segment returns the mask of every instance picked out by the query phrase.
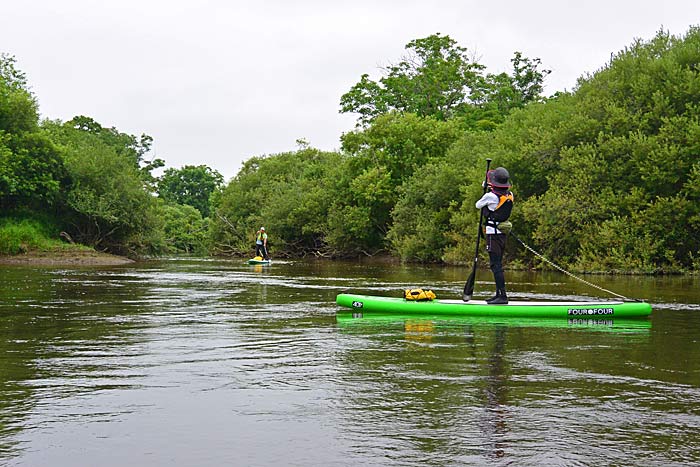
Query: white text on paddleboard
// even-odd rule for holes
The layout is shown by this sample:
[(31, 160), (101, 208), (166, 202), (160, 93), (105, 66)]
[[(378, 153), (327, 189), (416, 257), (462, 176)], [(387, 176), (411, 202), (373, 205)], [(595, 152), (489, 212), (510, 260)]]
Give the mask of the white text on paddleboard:
[(614, 315), (614, 308), (583, 308), (581, 309), (577, 308), (570, 308), (566, 311), (568, 315)]

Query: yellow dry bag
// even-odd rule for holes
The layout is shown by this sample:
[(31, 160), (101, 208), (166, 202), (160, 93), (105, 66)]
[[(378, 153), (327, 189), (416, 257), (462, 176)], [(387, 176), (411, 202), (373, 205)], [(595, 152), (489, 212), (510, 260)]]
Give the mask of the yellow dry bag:
[(431, 290), (415, 289), (406, 289), (404, 292), (404, 297), (406, 300), (419, 301), (429, 301), (435, 299), (436, 297), (435, 293)]

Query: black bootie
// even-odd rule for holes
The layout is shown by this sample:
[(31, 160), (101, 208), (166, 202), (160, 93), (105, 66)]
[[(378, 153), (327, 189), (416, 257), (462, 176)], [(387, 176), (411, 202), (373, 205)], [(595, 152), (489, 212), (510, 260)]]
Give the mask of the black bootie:
[(508, 300), (505, 289), (498, 289), (497, 292), (496, 296), (491, 300), (487, 300), (487, 303), (490, 304), (496, 305), (497, 304), (507, 304)]
[(496, 294), (492, 297), (485, 300), (485, 301), (487, 304), (491, 304), (492, 302), (500, 297), (500, 289), (497, 289)]

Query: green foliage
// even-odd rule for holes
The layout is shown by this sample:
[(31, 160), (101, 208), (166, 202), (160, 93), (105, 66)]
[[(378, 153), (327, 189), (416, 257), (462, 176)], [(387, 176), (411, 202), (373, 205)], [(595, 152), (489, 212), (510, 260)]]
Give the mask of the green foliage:
[(580, 269), (609, 270), (633, 269), (648, 272), (689, 268), (700, 247), (697, 219), (699, 208), (697, 191), (692, 185), (699, 152), (698, 99), (700, 95), (698, 68), (700, 64), (700, 31), (694, 27), (684, 38), (675, 38), (662, 31), (649, 42), (638, 41), (615, 57), (607, 67), (579, 82), (573, 101), (578, 120), (596, 122), (589, 126), (598, 129), (597, 133), (585, 132), (579, 142), (569, 142), (569, 148), (562, 148), (559, 161), (547, 177), (550, 188), (547, 192), (529, 200), (524, 207), (527, 217), (534, 222), (534, 237), (543, 248), (556, 258), (575, 265)]
[(524, 216), (531, 219), (536, 219), (533, 237), (539, 245), (543, 245), (541, 252), (548, 257), (555, 257), (564, 262), (571, 262), (577, 255), (578, 243), (585, 232), (595, 229), (596, 224), (616, 214), (614, 186), (610, 182), (606, 164), (601, 163), (601, 156), (593, 145), (578, 145), (580, 146), (562, 151), (562, 160), (559, 170), (551, 176), (550, 189), (543, 195), (528, 199), (522, 206)]
[(248, 254), (252, 253), (254, 234), (260, 226), (265, 226), (269, 235), (269, 244), (277, 254), (304, 254), (308, 252), (323, 253), (324, 241), (331, 202), (336, 198), (334, 186), (340, 169), (344, 163), (343, 158), (337, 153), (323, 152), (307, 147), (295, 152), (283, 153), (266, 157), (255, 157), (248, 160), (238, 174), (222, 191), (220, 195), (213, 197), (215, 210), (212, 216), (210, 232), (213, 252), (218, 254), (225, 253)]
[(206, 246), (207, 238), (207, 222), (202, 217), (200, 211), (189, 205), (165, 204), (159, 210), (163, 223), (163, 227), (165, 242), (165, 251), (169, 253), (206, 254), (207, 250)]
[(60, 147), (71, 182), (65, 194), (67, 230), (76, 241), (113, 252), (135, 254), (140, 251), (151, 249), (151, 245), (141, 243), (139, 239), (150, 238), (149, 231), (157, 228), (157, 222), (153, 217), (154, 199), (149, 193), (139, 169), (128, 155), (129, 151), (120, 145), (129, 144), (129, 139), (122, 138), (110, 139), (92, 130), (75, 127), (74, 123), (48, 122), (43, 123), (44, 130)]
[(218, 172), (204, 165), (195, 166), (187, 165), (180, 169), (168, 168), (158, 181), (158, 196), (169, 202), (192, 206), (200, 212), (202, 217), (209, 217), (210, 211), (210, 196), (223, 184), (223, 176)]
[(353, 156), (353, 168), (357, 173), (361, 168), (372, 167), (384, 167), (388, 172), (394, 185), (398, 184), (411, 175), (423, 165), (432, 160), (444, 157), (447, 150), (463, 131), (459, 120), (445, 122), (429, 117), (422, 117), (412, 114), (389, 113), (377, 118), (369, 128), (343, 134), (341, 138), (343, 151)]
[(371, 213), (368, 207), (337, 204), (329, 212), (326, 241), (333, 250), (334, 255), (342, 256), (360, 253), (371, 255), (383, 249), (382, 237), (371, 220)]
[(489, 129), (512, 109), (538, 99), (542, 89), (543, 79), (550, 71), (539, 71), (540, 59), (530, 60), (517, 51), (512, 61), (514, 67), (513, 76), (484, 74), (485, 67), (472, 59), (465, 48), (459, 47), (455, 41), (448, 36), (434, 35), (411, 41), (406, 45), (407, 55), (397, 64), (390, 65), (383, 70), (385, 74), (378, 82), (372, 81), (367, 73), (362, 75), (360, 81), (341, 97), (341, 113), (359, 113), (358, 126), (368, 126), (378, 117), (392, 111), (414, 114), (421, 117), (431, 117), (444, 121), (452, 118), (466, 116), (473, 124), (472, 128)]
[(539, 70), (542, 61), (538, 58), (532, 59), (523, 56), (521, 52), (516, 51), (511, 61), (513, 65), (512, 87), (515, 91), (516, 98), (523, 104), (540, 100), (543, 90), (543, 84), (545, 78), (552, 70)]
[[(302, 237), (297, 232), (317, 231), (314, 242), (333, 254), (375, 253), (385, 248), (405, 260), (459, 262), (471, 261), (479, 213), (473, 204), (481, 195), (485, 157), (511, 171), (517, 204), (512, 217), (515, 234), (556, 262), (579, 270), (656, 272), (693, 268), (699, 261), (700, 114), (699, 107), (700, 34), (693, 28), (683, 39), (661, 32), (649, 42), (637, 41), (595, 74), (582, 78), (574, 93), (560, 93), (544, 102), (540, 97), (546, 71), (540, 71), (540, 62), (515, 54), (512, 74), (483, 75), (483, 67), (466, 59), (465, 51), (447, 37), (435, 36), (409, 43), (409, 57), (387, 69), (387, 76), (375, 83), (366, 76), (342, 99), (343, 111), (359, 112), (361, 128), (342, 136), (343, 158), (315, 179), (327, 200), (309, 216), (284, 216), (309, 202), (300, 184), (301, 165), (290, 171), (289, 156), (252, 160), (223, 193), (222, 206), (234, 199), (247, 200), (226, 206), (227, 220), (252, 232), (260, 225), (276, 221), (286, 248), (293, 251)], [(517, 264), (539, 266), (538, 259), (511, 242), (508, 257)], [(448, 96), (447, 88), (460, 84), (463, 95), (449, 105), (434, 96)], [(272, 166), (296, 174), (290, 178), (279, 177)], [(295, 224), (293, 219), (303, 219), (305, 224)], [(273, 204), (280, 209), (259, 208)]]
[[(355, 252), (374, 252), (387, 248), (384, 239), (392, 224), (391, 212), (400, 196), (399, 187), (412, 177), (422, 172), (424, 166), (430, 162), (443, 159), (449, 147), (457, 140), (463, 129), (460, 120), (441, 121), (431, 117), (422, 117), (412, 114), (390, 113), (377, 118), (370, 127), (342, 135), (342, 149), (350, 156), (344, 175), (338, 179), (337, 192), (340, 196), (336, 200), (331, 218), (328, 240), (337, 250), (347, 254)], [(351, 228), (352, 234), (343, 230)]]
[(3, 54), (0, 57), (0, 209), (7, 212), (29, 207), (51, 206), (55, 202), (66, 175), (60, 156), (52, 143), (38, 132), (38, 115), (36, 101), (27, 88), (26, 78), (22, 72), (16, 69), (14, 57)]
[[(465, 134), (449, 150), (446, 158), (428, 169), (427, 181), (417, 176), (404, 185), (393, 213), (394, 223), (389, 234), (393, 249), (405, 259), (459, 261), (471, 257), (478, 214), (473, 203), (481, 194), (478, 184), (483, 178), (483, 159), (492, 157), (494, 165), (506, 166), (513, 177), (517, 204), (512, 217), (515, 233), (555, 262), (581, 270), (657, 272), (696, 267), (700, 242), (700, 210), (698, 185), (699, 115), (700, 34), (695, 27), (682, 40), (661, 32), (650, 42), (639, 41), (615, 57), (610, 64), (593, 75), (580, 80), (575, 94), (560, 94), (544, 103), (533, 103), (513, 112), (487, 135)], [(436, 175), (452, 172), (451, 202), (435, 202), (436, 186), (441, 186)], [(510, 258), (520, 263), (538, 264), (526, 251), (510, 247)], [(431, 249), (441, 253), (426, 254)]]
[[(169, 169), (159, 183), (160, 200), (154, 200), (152, 171), (161, 161), (145, 162), (151, 141), (107, 129), (88, 117), (77, 117), (66, 124), (47, 122), (37, 131), (36, 104), (13, 60), (3, 55), (0, 61), (0, 202), (5, 209), (54, 209), (73, 226), (71, 231), (92, 244), (156, 251), (195, 252), (202, 248), (209, 213), (208, 240), (214, 253), (252, 254), (254, 232), (263, 224), (268, 230), (273, 254), (343, 256), (389, 251), (407, 261), (471, 262), (479, 213), (473, 204), (481, 195), (486, 157), (511, 172), (516, 203), (512, 218), (515, 234), (559, 265), (583, 271), (654, 273), (698, 269), (700, 254), (700, 29), (692, 28), (681, 38), (661, 31), (649, 41), (637, 40), (595, 73), (583, 76), (572, 93), (560, 93), (546, 100), (541, 97), (543, 81), (549, 71), (515, 51), (512, 73), (489, 74), (449, 37), (438, 34), (409, 42), (405, 58), (384, 70), (385, 74), (377, 83), (365, 75), (341, 100), (341, 111), (359, 113), (358, 129), (342, 136), (342, 153), (320, 152), (300, 139), (298, 151), (251, 158), (222, 191), (220, 175), (205, 166)], [(540, 267), (539, 260), (511, 241), (507, 257), (513, 264)]]
[(26, 76), (15, 67), (16, 59), (6, 54), (0, 54), (0, 134), (13, 134), (36, 131), (38, 119), (38, 107), (35, 99), (28, 89)]
[(61, 157), (56, 148), (44, 135), (37, 133), (22, 132), (17, 134), (0, 134), (0, 207), (10, 211), (25, 207), (37, 207), (41, 210), (41, 205), (53, 205), (67, 176)]
[(462, 173), (461, 167), (443, 163), (426, 165), (409, 180), (403, 187), (400, 198), (392, 211), (393, 225), (387, 236), (393, 250), (403, 260), (424, 261), (441, 261), (446, 246), (450, 244), (449, 221), (457, 205), (456, 200), (460, 198), (460, 188)]
[(409, 42), (406, 46), (409, 55), (395, 65), (391, 65), (385, 70), (386, 74), (378, 83), (371, 81), (366, 74), (361, 77), (361, 81), (347, 93), (341, 97), (341, 112), (353, 112), (361, 114), (359, 124), (368, 124), (378, 116), (392, 110), (411, 113), (421, 116), (433, 116), (442, 120), (452, 117), (458, 109), (471, 99), (471, 93), (479, 94), (483, 85), (481, 70), (485, 67), (467, 58), (466, 49), (457, 46), (456, 42), (447, 36), (436, 34), (423, 39), (419, 39)]
[[(105, 128), (90, 117), (78, 116), (66, 123), (46, 121), (39, 125), (36, 99), (29, 91), (25, 75), (15, 67), (15, 58), (2, 54), (0, 58), (0, 207), (3, 215), (23, 213), (33, 219), (48, 218), (60, 219), (59, 226), (50, 235), (57, 236), (63, 229), (76, 241), (121, 254), (158, 253), (172, 248), (185, 251), (202, 250), (202, 239), (194, 237), (190, 227), (196, 223), (202, 237), (203, 220), (192, 219), (193, 214), (185, 209), (178, 220), (174, 220), (173, 208), (164, 208), (150, 196), (156, 182), (150, 171), (164, 164), (160, 159), (146, 160), (153, 139), (147, 135), (135, 136), (119, 132), (116, 128)], [(26, 225), (15, 222), (7, 241), (7, 251), (15, 251), (23, 245), (33, 247), (33, 224)], [(170, 244), (165, 242), (165, 227), (169, 228), (168, 234), (182, 233), (185, 237), (179, 240), (169, 236)], [(221, 175), (210, 173), (219, 182)], [(200, 184), (207, 189), (204, 179)], [(173, 227), (178, 222), (184, 226)]]
[(25, 253), (31, 249), (44, 249), (55, 244), (57, 242), (49, 240), (53, 233), (48, 226), (36, 220), (4, 218), (0, 220), (0, 254), (7, 255), (13, 255)]
[(164, 166), (164, 161), (160, 159), (146, 160), (146, 156), (152, 147), (153, 138), (145, 134), (138, 137), (128, 134), (119, 132), (116, 128), (105, 128), (91, 117), (81, 116), (77, 116), (63, 124), (66, 126), (94, 136), (94, 141), (99, 141), (106, 146), (111, 148), (121, 158), (129, 162), (134, 168), (138, 170), (142, 179), (150, 190), (154, 190), (156, 181), (150, 171)]

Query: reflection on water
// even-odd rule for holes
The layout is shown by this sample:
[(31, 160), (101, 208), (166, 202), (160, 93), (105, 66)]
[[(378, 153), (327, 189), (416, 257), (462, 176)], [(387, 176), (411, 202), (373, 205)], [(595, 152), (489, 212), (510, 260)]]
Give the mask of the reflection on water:
[[(625, 295), (647, 299), (655, 305), (652, 318), (643, 320), (552, 320), (358, 315), (340, 311), (335, 305), (335, 295), (341, 291), (393, 295), (406, 288), (430, 286), (440, 297), (459, 296), (467, 273), (462, 269), (353, 263), (293, 262), (251, 266), (238, 261), (181, 259), (102, 269), (1, 268), (0, 272), (0, 465), (88, 465), (414, 465), (688, 465), (700, 462), (700, 319), (698, 278), (605, 278), (606, 287)], [(592, 291), (558, 274), (510, 274), (514, 298), (557, 299), (595, 299)], [(490, 295), (490, 278), (486, 270), (476, 294)]]
[(508, 389), (504, 358), (506, 326), (499, 326), (495, 328), (494, 344), (488, 359), (488, 373), (484, 390), (486, 401), (481, 424), (485, 439), (488, 457), (501, 458), (505, 456), (505, 436), (508, 432), (507, 415), (507, 393)]

